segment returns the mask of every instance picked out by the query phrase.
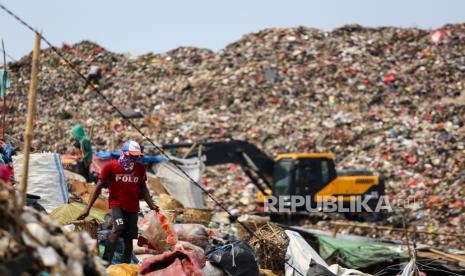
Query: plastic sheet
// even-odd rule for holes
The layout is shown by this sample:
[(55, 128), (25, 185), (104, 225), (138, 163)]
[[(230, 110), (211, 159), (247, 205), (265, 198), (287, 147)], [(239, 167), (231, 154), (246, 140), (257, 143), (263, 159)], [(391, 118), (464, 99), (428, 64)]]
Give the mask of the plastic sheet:
[[(182, 204), (184, 208), (196, 208), (200, 209), (204, 208), (204, 203), (203, 194), (200, 188), (194, 186), (188, 178), (175, 166), (170, 162), (164, 162), (156, 166), (156, 176), (169, 194)], [(204, 166), (202, 162), (196, 159), (184, 159), (174, 158), (173, 160), (178, 163), (178, 166), (194, 180), (198, 183), (200, 180), (204, 170)]]
[(174, 224), (174, 229), (179, 240), (188, 242), (200, 247), (204, 249), (209, 245), (209, 233), (208, 229), (204, 226), (200, 224)]

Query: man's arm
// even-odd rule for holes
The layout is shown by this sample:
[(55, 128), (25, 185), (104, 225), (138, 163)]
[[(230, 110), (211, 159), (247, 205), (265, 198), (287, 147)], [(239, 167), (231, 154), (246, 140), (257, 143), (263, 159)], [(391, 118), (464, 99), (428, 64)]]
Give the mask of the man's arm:
[(97, 199), (101, 193), (101, 191), (103, 187), (104, 184), (102, 180), (98, 180), (98, 181), (97, 185), (96, 185), (91, 198), (88, 204), (82, 213), (78, 216), (77, 220), (82, 220), (86, 218), (89, 214), (90, 210)]
[(158, 206), (155, 204), (154, 203), (150, 195), (149, 191), (145, 182), (144, 182), (142, 183), (141, 184), (141, 193), (142, 197), (144, 200), (148, 205), (150, 209), (157, 211), (159, 210)]

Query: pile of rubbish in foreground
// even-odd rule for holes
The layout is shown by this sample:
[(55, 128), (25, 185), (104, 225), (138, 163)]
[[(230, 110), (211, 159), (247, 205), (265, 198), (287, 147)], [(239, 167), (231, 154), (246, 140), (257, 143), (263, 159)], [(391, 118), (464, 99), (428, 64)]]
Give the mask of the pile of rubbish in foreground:
[[(166, 53), (135, 56), (116, 54), (90, 42), (64, 46), (58, 50), (85, 75), (92, 65), (102, 66), (102, 77), (99, 84), (100, 90), (118, 106), (143, 117), (135, 120), (147, 135), (160, 143), (200, 141), (204, 140), (243, 139), (256, 144), (270, 155), (289, 152), (333, 152), (341, 168), (367, 169), (385, 176), (388, 192), (395, 204), (412, 203), (412, 211), (408, 215), (407, 222), (422, 231), (456, 233), (464, 233), (464, 188), (465, 129), (463, 122), (465, 115), (465, 24), (454, 24), (432, 31), (413, 28), (367, 28), (351, 25), (328, 32), (309, 28), (268, 29), (246, 35), (217, 53), (205, 49), (179, 48)], [(124, 126), (111, 107), (107, 105), (79, 79), (50, 48), (42, 52), (40, 64), (38, 108), (41, 112), (35, 125), (34, 149), (63, 152), (70, 148), (68, 129), (82, 121), (91, 132), (95, 149), (109, 149), (113, 137), (115, 146), (129, 138), (143, 142), (131, 127)], [(204, 185), (219, 197), (226, 195), (230, 210), (237, 212), (248, 208), (247, 191), (248, 180), (233, 167), (223, 167), (211, 172)], [(31, 56), (27, 56), (18, 62), (9, 65), (13, 83), (10, 101), (10, 114), (25, 114)], [(18, 140), (22, 139), (25, 116), (8, 116), (9, 133)], [(440, 235), (420, 239), (425, 243), (441, 246), (464, 247), (458, 240), (449, 240)], [(234, 193), (221, 187), (234, 187)], [(366, 233), (378, 237), (378, 233)]]
[(21, 209), (13, 205), (13, 191), (0, 188), (1, 197), (0, 214), (0, 254), (0, 275), (9, 276), (29, 274), (27, 275), (50, 275), (49, 272), (54, 272), (60, 275), (74, 275), (78, 276), (91, 275), (105, 275), (105, 269), (101, 260), (92, 253), (97, 243), (85, 232), (70, 232), (47, 215), (30, 208)]
[[(306, 228), (281, 225), (271, 222), (271, 217), (254, 215), (231, 216), (225, 212), (218, 212), (205, 208), (205, 202), (197, 190), (189, 187), (186, 178), (175, 178), (180, 173), (167, 167), (171, 165), (165, 161), (156, 164), (156, 174), (148, 173), (148, 185), (153, 198), (161, 210), (150, 210), (146, 203), (142, 204), (138, 220), (138, 239), (133, 241), (133, 253), (128, 263), (121, 263), (124, 258), (124, 243), (122, 239), (117, 242), (115, 255), (111, 263), (104, 263), (100, 258), (105, 250), (107, 239), (112, 230), (112, 222), (108, 205), (108, 195), (105, 191), (96, 201), (85, 220), (75, 220), (85, 208), (95, 187), (94, 183), (87, 183), (84, 177), (62, 167), (60, 163), (47, 162), (58, 157), (57, 153), (35, 153), (30, 156), (30, 174), (28, 180), (28, 192), (34, 192), (39, 204), (43, 204), (40, 212), (28, 207), (16, 214), (20, 208), (13, 208), (12, 188), (1, 187), (1, 219), (6, 222), (0, 226), (1, 261), (0, 268), (1, 275), (19, 275), (23, 272), (41, 275), (186, 275), (229, 276), (252, 275), (279, 276), (283, 275), (350, 276), (368, 276), (383, 273), (413, 276), (413, 271), (447, 271), (458, 274), (465, 273), (465, 252), (451, 249), (444, 251), (416, 242), (414, 247), (408, 238), (400, 241), (383, 240)], [(201, 173), (195, 172), (193, 160), (185, 160), (178, 158), (179, 167), (189, 166), (188, 175), (201, 177)], [(20, 164), (24, 157), (18, 154), (14, 159), (14, 164)], [(111, 162), (111, 158), (100, 158), (99, 163)], [(22, 174), (15, 174), (15, 180), (21, 181)], [(64, 186), (57, 179), (60, 175), (64, 180)], [(197, 163), (200, 171), (203, 165)]]

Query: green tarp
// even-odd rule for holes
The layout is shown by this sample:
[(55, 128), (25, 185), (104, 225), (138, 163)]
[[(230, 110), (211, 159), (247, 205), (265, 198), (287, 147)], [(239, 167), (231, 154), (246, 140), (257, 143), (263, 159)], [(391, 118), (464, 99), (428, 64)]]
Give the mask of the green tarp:
[(11, 81), (6, 71), (2, 69), (0, 69), (0, 98), (4, 99), (3, 98), (6, 92), (6, 88), (7, 89), (11, 87)]
[(393, 260), (393, 259), (408, 258), (408, 254), (402, 250), (400, 246), (382, 243), (378, 243), (371, 241), (357, 241), (336, 239), (328, 236), (318, 236), (320, 256), (326, 260), (335, 258), (339, 265), (349, 268), (358, 269), (370, 266), (375, 264)]

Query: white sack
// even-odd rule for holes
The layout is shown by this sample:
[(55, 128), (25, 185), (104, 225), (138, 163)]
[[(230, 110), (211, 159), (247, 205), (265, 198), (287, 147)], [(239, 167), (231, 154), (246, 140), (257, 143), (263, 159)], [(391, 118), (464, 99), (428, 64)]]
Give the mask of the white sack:
[(291, 267), (285, 263), (285, 276), (301, 275), (292, 268), (293, 267), (305, 276), (309, 268), (310, 260), (313, 259), (317, 263), (327, 268), (329, 268), (327, 264), (319, 255), (303, 238), (298, 232), (293, 231), (289, 230), (285, 230), (286, 235), (289, 237), (289, 244), (286, 253), (286, 258)]
[[(155, 169), (156, 171), (156, 176), (170, 195), (178, 201), (186, 208), (193, 208), (204, 209), (204, 200), (202, 190), (196, 186), (177, 168), (169, 161), (166, 161), (156, 165)], [(205, 168), (203, 162), (195, 158), (191, 159), (180, 159), (172, 157), (173, 160), (180, 162), (178, 166), (194, 180), (199, 183)]]
[[(41, 197), (38, 202), (49, 212), (64, 204), (68, 204), (68, 191), (65, 177), (59, 154), (53, 153), (35, 153), (30, 154), (29, 161), (28, 182), (27, 193), (36, 195)], [(23, 154), (13, 156), (13, 161), (16, 181), (20, 184), (23, 177)]]

